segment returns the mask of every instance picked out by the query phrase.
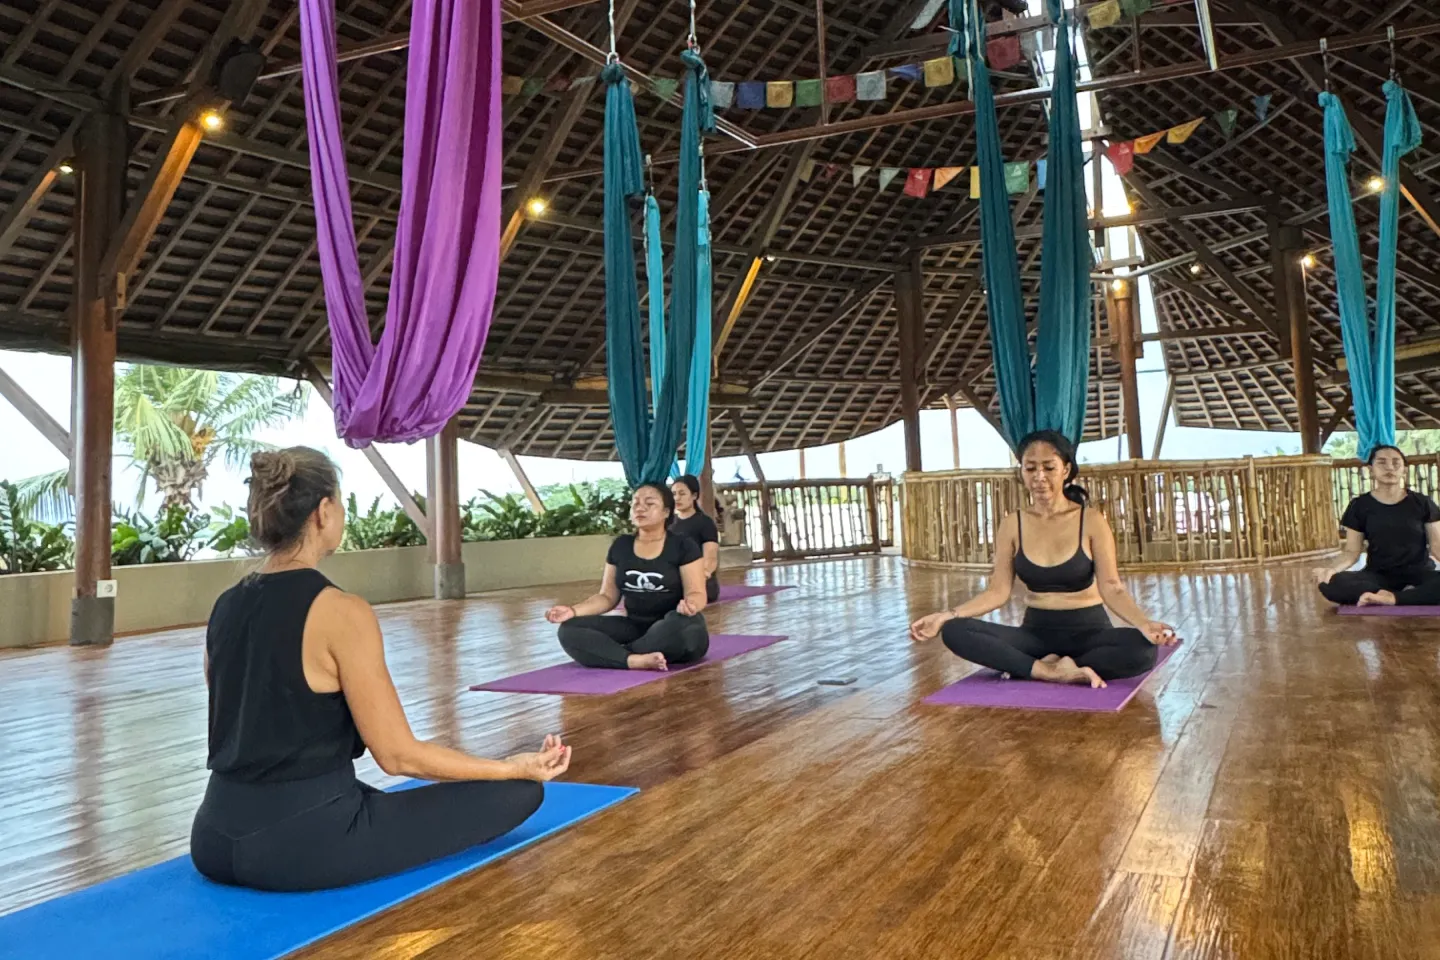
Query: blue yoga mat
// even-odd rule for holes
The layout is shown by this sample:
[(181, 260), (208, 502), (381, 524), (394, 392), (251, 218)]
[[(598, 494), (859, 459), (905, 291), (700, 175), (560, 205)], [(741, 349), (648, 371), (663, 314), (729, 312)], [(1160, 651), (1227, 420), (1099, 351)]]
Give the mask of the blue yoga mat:
[(635, 788), (560, 782), (546, 783), (543, 804), (529, 820), (506, 835), (462, 853), (401, 874), (350, 887), (307, 893), (267, 893), (209, 883), (195, 871), (188, 854), (19, 911), (0, 918), (0, 958), (19, 960), (77, 960), (191, 960), (270, 960), (290, 953), (438, 885), (557, 832), (639, 792)]

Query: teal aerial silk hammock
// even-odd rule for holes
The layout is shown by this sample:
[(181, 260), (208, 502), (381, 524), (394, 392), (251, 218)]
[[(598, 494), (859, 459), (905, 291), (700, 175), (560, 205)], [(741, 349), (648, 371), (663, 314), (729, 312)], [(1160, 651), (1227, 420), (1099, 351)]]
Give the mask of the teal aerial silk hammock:
[[(647, 402), (630, 213), (631, 205), (644, 191), (638, 134), (629, 83), (619, 63), (609, 63), (601, 73), (607, 87), (604, 135), (604, 236), (606, 291), (606, 333), (608, 389), (617, 451), (630, 484), (666, 481), (672, 470), (689, 406), (692, 357), (695, 347), (702, 281), (700, 232), (702, 169), (700, 138), (715, 127), (705, 66), (696, 49), (682, 51), (685, 75), (676, 224), (676, 241), (669, 328), (652, 345), (653, 415)], [(658, 244), (658, 207), (653, 238), (649, 232), (651, 218), (647, 202), (647, 266), (651, 277), (650, 314), (653, 334), (657, 307), (664, 299), (656, 294)], [(656, 378), (655, 354), (660, 354), (659, 374)], [(703, 347), (708, 360), (708, 338)]]
[(948, 0), (952, 32), (950, 53), (967, 59), (976, 111), (977, 162), (981, 184), (980, 209), (983, 266), (995, 373), (1005, 435), (1012, 448), (1030, 431), (1053, 428), (1078, 444), (1084, 429), (1088, 383), (1090, 338), (1090, 270), (1094, 260), (1087, 232), (1087, 204), (1076, 90), (1076, 66), (1071, 43), (1071, 19), (1058, 0), (1046, 0), (1047, 15), (1057, 23), (1055, 74), (1049, 121), (1036, 364), (1032, 373), (1014, 229), (1004, 177), (1004, 163), (993, 89), (985, 58), (984, 23), (975, 0)]
[(1363, 269), (1349, 183), (1349, 159), (1355, 148), (1354, 135), (1341, 101), (1327, 90), (1319, 95), (1323, 107), (1327, 193), (1342, 336), (1351, 387), (1359, 456), (1366, 459), (1375, 446), (1395, 444), (1394, 348), (1396, 313), (1396, 282), (1401, 158), (1421, 145), (1421, 127), (1407, 92), (1393, 78), (1383, 86), (1387, 104), (1383, 149), (1375, 323), (1372, 331), (1368, 310)]

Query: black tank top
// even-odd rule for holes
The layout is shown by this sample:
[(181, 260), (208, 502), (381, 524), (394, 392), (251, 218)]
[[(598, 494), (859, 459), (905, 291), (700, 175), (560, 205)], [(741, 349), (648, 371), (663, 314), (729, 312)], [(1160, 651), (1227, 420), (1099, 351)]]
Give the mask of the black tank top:
[(209, 769), (231, 779), (249, 782), (293, 781), (323, 775), (347, 766), (366, 749), (342, 693), (318, 694), (311, 690), (303, 673), (302, 646), (305, 623), (314, 599), (332, 584), (315, 569), (304, 569), (248, 577), (219, 597), (208, 624), (206, 644), (209, 661)]
[(1034, 563), (1024, 554), (1021, 520), (1022, 511), (1017, 512), (1017, 531), (1018, 547), (1013, 567), (1015, 573), (1032, 593), (1076, 593), (1087, 589), (1095, 582), (1095, 567), (1093, 559), (1084, 552), (1084, 509), (1082, 505), (1080, 520), (1080, 535), (1075, 554), (1059, 565), (1043, 566)]

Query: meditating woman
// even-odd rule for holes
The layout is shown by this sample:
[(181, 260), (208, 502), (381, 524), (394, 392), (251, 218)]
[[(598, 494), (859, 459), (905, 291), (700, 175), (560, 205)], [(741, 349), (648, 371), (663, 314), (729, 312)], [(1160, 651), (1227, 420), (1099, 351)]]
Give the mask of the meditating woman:
[[(1376, 446), (1368, 458), (1372, 490), (1351, 500), (1341, 520), (1346, 538), (1341, 556), (1331, 565), (1315, 569), (1315, 575), (1321, 594), (1332, 602), (1344, 605), (1440, 605), (1440, 576), (1431, 557), (1440, 556), (1440, 507), (1430, 498), (1406, 487), (1408, 467), (1404, 453), (1392, 446)], [(1348, 572), (1364, 551), (1367, 563), (1362, 571)]]
[[(546, 612), (546, 619), (559, 625), (559, 642), (572, 659), (587, 667), (665, 671), (669, 665), (690, 663), (701, 659), (709, 649), (708, 629), (701, 613), (706, 606), (705, 573), (701, 549), (693, 540), (668, 531), (676, 503), (668, 485), (651, 483), (640, 485), (632, 496), (631, 518), (637, 533), (619, 536), (610, 547), (599, 592), (576, 605), (558, 605)], [(624, 616), (605, 616), (623, 600), (625, 607)]]
[[(1118, 573), (1113, 535), (1102, 512), (1088, 506), (1086, 492), (1074, 482), (1079, 474), (1072, 444), (1056, 431), (1039, 431), (1026, 436), (1019, 445), (1022, 479), (1031, 499), (1030, 507), (1004, 517), (997, 534), (995, 565), (986, 590), (955, 609), (929, 615), (910, 625), (912, 639), (925, 642), (940, 634), (946, 646), (962, 658), (1014, 677), (1061, 683), (1083, 683), (1102, 688), (1108, 680), (1134, 676), (1153, 668), (1157, 658), (1155, 646), (1176, 643), (1174, 630), (1144, 613), (1131, 597)], [(1029, 589), (1028, 605), (1021, 628), (976, 619), (1008, 602), (1016, 577)], [(1133, 627), (1115, 628), (1105, 612), (1106, 605)]]
[[(556, 736), (546, 736), (542, 750), (495, 762), (414, 737), (387, 669), (378, 621), (366, 601), (335, 588), (315, 567), (341, 544), (344, 524), (336, 468), (323, 454), (305, 447), (253, 455), (248, 512), (252, 537), (268, 551), (262, 567), (218, 598), (207, 628), (205, 670), (209, 693), (209, 784), (191, 830), (191, 858), (201, 874), (219, 883), (279, 891), (313, 890), (357, 883), (412, 868), (498, 837), (526, 821), (542, 803), (543, 783), (566, 771), (572, 753)], [(381, 792), (357, 780), (352, 762), (367, 749), (387, 774), (450, 782), (396, 792)]]
[(700, 484), (698, 478), (687, 474), (678, 478), (671, 486), (676, 509), (670, 528), (671, 533), (693, 540), (701, 548), (707, 600), (710, 604), (716, 602), (719, 596), (719, 585), (717, 576), (719, 557), (719, 536), (716, 522), (699, 507)]

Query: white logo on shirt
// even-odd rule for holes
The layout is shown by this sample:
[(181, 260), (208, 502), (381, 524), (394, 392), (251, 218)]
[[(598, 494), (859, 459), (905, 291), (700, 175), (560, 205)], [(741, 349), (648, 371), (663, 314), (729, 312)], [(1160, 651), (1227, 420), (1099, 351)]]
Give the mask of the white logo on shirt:
[(663, 573), (634, 570), (628, 570), (626, 574), (626, 582), (623, 589), (630, 592), (664, 592)]

